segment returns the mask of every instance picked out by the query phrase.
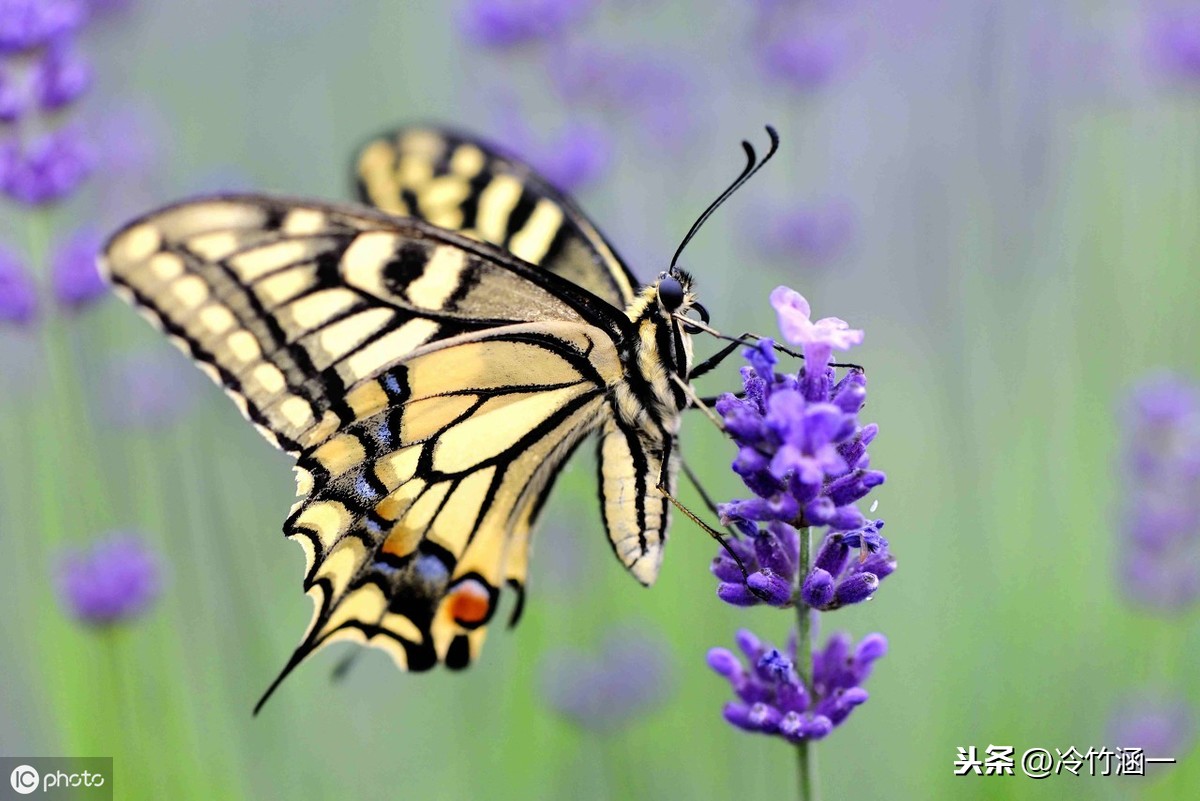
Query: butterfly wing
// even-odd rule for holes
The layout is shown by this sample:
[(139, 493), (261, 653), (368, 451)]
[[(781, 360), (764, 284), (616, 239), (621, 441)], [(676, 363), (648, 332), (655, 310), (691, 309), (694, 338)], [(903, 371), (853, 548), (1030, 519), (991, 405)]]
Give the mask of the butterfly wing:
[(391, 214), (421, 218), (437, 226), (504, 248), (524, 261), (539, 266), (582, 287), (616, 308), (624, 309), (633, 299), (639, 284), (610, 245), (573, 202), (538, 175), (530, 166), (493, 146), (448, 129), (428, 127), (404, 127), (371, 140), (361, 149), (354, 165), (359, 198)]
[(461, 668), (477, 653), (505, 581), (522, 593), (530, 528), (558, 469), (582, 437), (612, 414), (605, 393), (623, 374), (616, 346), (628, 319), (557, 276), (518, 261), (502, 251), (410, 219), (395, 219), (373, 211), (255, 196), (227, 196), (177, 204), (134, 221), (110, 238), (101, 263), (118, 289), (219, 383), (269, 440), (297, 456), (298, 501), (284, 529), (304, 546), (308, 559), (305, 588), (317, 605), (309, 631), (282, 675), (327, 642), (350, 637), (384, 647), (403, 668), (424, 669), (440, 661)]
[(498, 250), (411, 219), (399, 220), (365, 209), (247, 195), (208, 198), (168, 207), (131, 222), (110, 239), (101, 262), (115, 286), (222, 387), (268, 440), (294, 455), (316, 446), (358, 415), (351, 387), (421, 346), (472, 331), (514, 323), (556, 320), (598, 326), (618, 337), (627, 318), (556, 276), (520, 263)]
[(312, 624), (284, 673), (325, 644), (345, 639), (383, 647), (403, 669), (426, 670), (439, 662), (462, 669), (477, 655), (504, 583), (517, 590), (519, 614), (525, 580), (530, 529), (558, 470), (585, 434), (602, 424), (608, 415), (604, 386), (619, 376), (617, 353), (607, 335), (593, 327), (557, 322), (509, 326), (466, 335), (421, 349), (362, 387), (378, 399), (374, 409), (300, 460), (298, 467), (307, 495), (288, 519), (284, 531), (304, 545), (310, 561), (304, 587), (316, 603)]

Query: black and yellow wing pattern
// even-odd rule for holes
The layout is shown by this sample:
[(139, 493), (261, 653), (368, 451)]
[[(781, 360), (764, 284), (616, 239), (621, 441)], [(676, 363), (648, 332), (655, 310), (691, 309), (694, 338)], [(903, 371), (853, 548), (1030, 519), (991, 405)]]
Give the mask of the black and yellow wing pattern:
[(498, 147), (447, 129), (410, 126), (376, 137), (362, 147), (355, 162), (355, 183), (359, 199), (391, 214), (421, 218), (437, 226), (503, 248), (524, 261), (541, 267), (583, 288), (615, 308), (624, 310), (641, 287), (614, 249), (573, 202), (516, 157), (503, 153)]
[[(434, 212), (429, 184), (396, 180), (398, 195), (423, 210), (419, 218), (388, 207), (385, 193), (370, 196), (380, 210), (257, 195), (214, 196), (169, 206), (135, 220), (112, 236), (101, 261), (116, 288), (222, 387), (267, 440), (295, 456), (299, 498), (283, 528), (307, 553), (304, 588), (315, 604), (309, 629), (278, 680), (322, 645), (347, 639), (383, 648), (405, 670), (467, 666), (477, 655), (504, 585), (517, 591), (516, 619), (522, 609), (531, 529), (561, 465), (587, 433), (601, 429), (601, 492), (607, 529), (618, 557), (639, 580), (650, 584), (657, 574), (668, 521), (666, 501), (656, 488), (658, 477), (675, 478), (669, 447), (678, 428), (678, 398), (661, 378), (649, 321), (656, 309), (653, 286), (635, 296), (624, 266), (572, 206), (540, 181), (523, 185), (515, 205), (501, 208), (483, 185), (456, 203), (483, 215), (461, 233)], [(431, 182), (462, 166), (467, 142), (447, 136), (442, 149), (426, 149)], [(476, 146), (493, 181), (509, 176), (492, 152)], [(533, 207), (521, 225), (510, 219), (522, 202)], [(535, 222), (547, 219), (546, 199), (557, 209), (554, 227)], [(390, 138), (404, 154), (409, 136)]]

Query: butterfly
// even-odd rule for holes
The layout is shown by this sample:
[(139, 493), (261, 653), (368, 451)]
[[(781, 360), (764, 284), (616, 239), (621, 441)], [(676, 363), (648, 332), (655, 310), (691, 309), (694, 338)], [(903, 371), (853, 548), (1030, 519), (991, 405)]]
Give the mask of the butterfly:
[(695, 374), (691, 336), (709, 317), (697, 300), (690, 276), (675, 266), (679, 253), (710, 212), (774, 153), (779, 139), (760, 163), (747, 143), (748, 167), (694, 225), (666, 271), (644, 286), (574, 203), (519, 160), (470, 136), (435, 127), (405, 127), (369, 141), (354, 163), (359, 206), (249, 194), (227, 194), (188, 200), (142, 215), (113, 234), (102, 250), (101, 267), (116, 290), (220, 385), (264, 438), (294, 457), (298, 497), (283, 530), (306, 551), (305, 590), (315, 604), (312, 619), (299, 645), (257, 708), (298, 664), (329, 643), (348, 640), (384, 649), (401, 669), (464, 668), (476, 658), (505, 586), (516, 595), (510, 626), (523, 611), (531, 532), (560, 468), (586, 437), (597, 434), (601, 515), (614, 554), (639, 583), (651, 586), (660, 572), (679, 464), (677, 440)]

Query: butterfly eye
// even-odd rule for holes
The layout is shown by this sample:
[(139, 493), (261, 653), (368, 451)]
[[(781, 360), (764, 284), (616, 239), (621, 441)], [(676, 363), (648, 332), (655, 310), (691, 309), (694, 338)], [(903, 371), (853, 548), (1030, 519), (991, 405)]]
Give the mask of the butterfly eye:
[(672, 312), (677, 309), (683, 304), (684, 296), (684, 291), (680, 282), (675, 278), (668, 276), (659, 282), (657, 290), (658, 298), (660, 302), (668, 312)]

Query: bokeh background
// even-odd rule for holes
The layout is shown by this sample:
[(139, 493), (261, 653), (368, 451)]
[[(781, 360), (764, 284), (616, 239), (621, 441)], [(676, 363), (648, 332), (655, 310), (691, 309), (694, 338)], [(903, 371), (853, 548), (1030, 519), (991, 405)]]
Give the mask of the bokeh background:
[[(659, 585), (640, 589), (611, 557), (596, 508), (593, 461), (585, 447), (560, 481), (536, 540), (526, 617), (515, 631), (493, 630), (481, 661), (465, 674), (400, 675), (382, 653), (365, 652), (341, 683), (329, 678), (348, 646), (335, 646), (298, 670), (256, 719), (250, 708), (291, 652), (311, 614), (300, 588), (302, 552), (278, 533), (294, 491), (288, 463), (241, 421), (231, 404), (125, 305), (94, 291), (87, 260), (97, 237), (134, 214), (196, 191), (250, 188), (332, 199), (348, 199), (350, 154), (366, 138), (401, 122), (436, 120), (478, 132), (525, 155), (573, 193), (644, 279), (659, 272), (695, 215), (741, 167), (739, 143), (773, 122), (784, 139), (777, 159), (711, 220), (684, 258), (720, 328), (775, 333), (767, 293), (784, 282), (867, 333), (855, 356), (870, 372), (868, 418), (881, 426), (872, 461), (889, 479), (875, 494), (899, 568), (871, 602), (824, 616), (826, 631), (885, 632), (891, 647), (867, 684), (872, 699), (817, 748), (826, 798), (1195, 798), (1200, 781), (1192, 711), (1200, 705), (1200, 625), (1186, 591), (1152, 600), (1123, 567), (1138, 555), (1127, 530), (1140, 505), (1130, 461), (1130, 388), (1161, 367), (1195, 383), (1200, 342), (1200, 8), (1163, 1), (899, 0), (368, 2), (94, 2), (57, 68), (64, 109), (32, 109), (0, 131), (8, 148), (57, 129), (59, 203), (2, 202), (5, 316), (0, 335), (0, 755), (114, 755), (119, 798), (783, 798), (794, 794), (793, 753), (784, 743), (735, 731), (720, 718), (728, 687), (703, 664), (708, 647), (729, 645), (741, 625), (781, 642), (792, 622), (788, 612), (732, 609), (715, 599), (709, 538), (677, 520)], [(1145, 778), (954, 777), (957, 747), (1109, 747), (1128, 729), (1179, 766), (1149, 766)], [(112, 626), (82, 619), (67, 590), (88, 578), (85, 549), (108, 542), (106, 576), (148, 597)], [(733, 448), (699, 415), (686, 423), (684, 448), (718, 498), (744, 493), (728, 466)], [(738, 386), (734, 362), (702, 383), (706, 393)], [(91, 88), (74, 93), (72, 58), (91, 65)], [(5, 56), (4, 81), (33, 68), (28, 56)], [(1195, 573), (1195, 547), (1169, 562)]]

